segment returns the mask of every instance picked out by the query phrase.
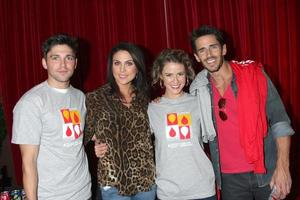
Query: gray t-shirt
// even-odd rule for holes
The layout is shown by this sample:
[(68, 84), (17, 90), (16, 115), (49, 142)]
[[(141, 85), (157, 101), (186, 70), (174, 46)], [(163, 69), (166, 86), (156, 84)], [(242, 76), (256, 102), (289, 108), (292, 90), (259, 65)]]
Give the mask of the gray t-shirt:
[(186, 94), (176, 99), (169, 99), (162, 97), (159, 103), (149, 103), (148, 112), (151, 128), (155, 136), (155, 145), (156, 167), (157, 178), (156, 179), (158, 198), (164, 200), (179, 200), (205, 198), (215, 195), (215, 179), (212, 165), (210, 161), (203, 150), (202, 145), (200, 122), (200, 113), (196, 97)]
[(62, 90), (51, 88), (46, 81), (33, 88), (23, 95), (16, 105), (13, 112), (13, 128), (12, 143), (19, 144), (26, 144), (39, 145), (39, 151), (37, 160), (38, 180), (38, 199), (41, 200), (45, 199), (50, 200), (85, 200), (90, 198), (91, 194), (91, 183), (87, 159), (82, 142), (85, 116), (86, 112), (85, 103), (85, 97), (82, 92), (70, 86), (68, 89)]

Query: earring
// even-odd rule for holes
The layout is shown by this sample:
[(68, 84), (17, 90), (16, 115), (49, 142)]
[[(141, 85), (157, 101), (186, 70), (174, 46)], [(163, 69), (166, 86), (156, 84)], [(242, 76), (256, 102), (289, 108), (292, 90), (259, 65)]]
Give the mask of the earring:
[(190, 85), (189, 84), (189, 79), (187, 79), (186, 82), (186, 86)]
[(164, 88), (161, 78), (159, 82), (161, 88), (163, 89)]

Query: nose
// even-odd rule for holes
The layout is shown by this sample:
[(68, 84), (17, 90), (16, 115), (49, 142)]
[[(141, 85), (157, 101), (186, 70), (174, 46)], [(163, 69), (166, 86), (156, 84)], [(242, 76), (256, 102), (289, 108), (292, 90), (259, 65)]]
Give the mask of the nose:
[(60, 65), (64, 67), (66, 66), (66, 59), (62, 59)]
[(174, 83), (178, 83), (179, 81), (179, 79), (178, 81), (179, 77), (180, 76), (176, 75), (173, 80)]
[(206, 51), (207, 56), (209, 57), (211, 54), (212, 49), (210, 48), (209, 47)]
[(125, 64), (121, 64), (120, 67), (120, 71), (123, 72), (125, 71)]

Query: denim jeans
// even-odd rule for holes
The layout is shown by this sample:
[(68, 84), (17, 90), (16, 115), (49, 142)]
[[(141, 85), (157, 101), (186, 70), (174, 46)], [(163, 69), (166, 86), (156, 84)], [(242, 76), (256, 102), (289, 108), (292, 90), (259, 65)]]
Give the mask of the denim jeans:
[(266, 185), (262, 187), (258, 187), (258, 182), (256, 177), (254, 173), (252, 172), (246, 172), (248, 173), (228, 174), (222, 173), (222, 188), (221, 192), (222, 200), (254, 200), (252, 199), (259, 200), (267, 200), (269, 197), (271, 193), (271, 189), (269, 185)]
[[(190, 199), (193, 200), (217, 200), (217, 199), (216, 195), (213, 196), (205, 198), (197, 199)], [(159, 198), (158, 200), (160, 200)]]
[(217, 198), (215, 194), (214, 196), (205, 198), (197, 199), (194, 200), (217, 200)]
[(140, 192), (134, 195), (130, 196), (123, 196), (118, 194), (118, 191), (116, 187), (111, 187), (108, 189), (104, 189), (102, 186), (99, 190), (100, 196), (102, 193), (102, 200), (155, 200), (156, 196), (156, 185), (151, 186), (151, 190), (146, 192)]

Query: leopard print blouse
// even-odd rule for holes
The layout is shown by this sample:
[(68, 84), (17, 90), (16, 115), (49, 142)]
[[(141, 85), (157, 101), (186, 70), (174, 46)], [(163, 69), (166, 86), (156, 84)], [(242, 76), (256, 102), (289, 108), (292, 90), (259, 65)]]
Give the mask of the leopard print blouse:
[(121, 195), (133, 195), (139, 192), (149, 191), (151, 186), (154, 184), (155, 172), (154, 157), (153, 142), (151, 136), (147, 113), (148, 99), (139, 93), (133, 99), (130, 108), (123, 105), (117, 95), (111, 93), (111, 87), (107, 84), (90, 93), (88, 93), (86, 99), (87, 113), (85, 129), (85, 142), (89, 142), (94, 134), (102, 142), (108, 144), (108, 151), (103, 158), (100, 158), (98, 162), (98, 182), (100, 186), (112, 186), (116, 187)]

